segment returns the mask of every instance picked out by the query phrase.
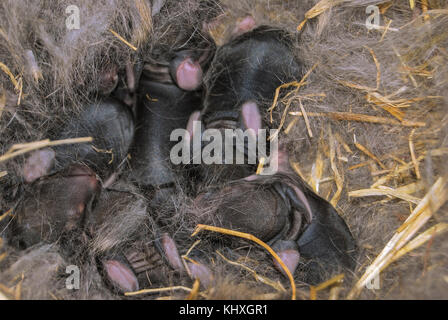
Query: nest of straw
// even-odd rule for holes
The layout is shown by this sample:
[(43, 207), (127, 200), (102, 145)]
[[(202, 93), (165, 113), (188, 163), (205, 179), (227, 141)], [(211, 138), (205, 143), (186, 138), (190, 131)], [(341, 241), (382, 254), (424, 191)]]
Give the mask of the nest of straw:
[[(250, 13), (259, 24), (270, 24), (287, 29), (296, 36), (297, 55), (307, 72), (302, 79), (278, 88), (267, 121), (280, 129), (280, 141), (288, 145), (292, 153), (291, 166), (315, 191), (334, 205), (347, 222), (359, 246), (357, 268), (351, 273), (340, 274), (317, 286), (310, 286), (293, 279), (293, 284), (283, 277), (260, 267), (258, 262), (248, 256), (234, 261), (220, 252), (222, 280), (213, 290), (202, 291), (197, 283), (181, 284), (139, 293), (158, 293), (157, 298), (257, 298), (274, 299), (291, 297), (291, 287), (296, 287), (298, 299), (344, 299), (447, 298), (448, 278), (448, 226), (447, 222), (448, 172), (446, 165), (448, 150), (448, 5), (443, 0), (402, 1), (364, 0), (279, 1), (225, 1), (219, 2), (218, 22), (210, 32), (217, 44), (222, 44), (238, 19)], [(125, 4), (98, 2), (93, 6), (86, 4), (87, 20), (95, 28), (78, 39), (63, 39), (59, 21), (44, 19), (52, 16), (50, 4), (44, 2), (36, 7), (40, 25), (30, 15), (27, 1), (13, 1), (3, 4), (0, 13), (0, 128), (2, 136), (0, 166), (0, 220), (12, 214), (11, 199), (23, 154), (37, 147), (26, 142), (41, 141), (39, 147), (52, 142), (44, 140), (51, 131), (88, 99), (95, 88), (86, 88), (99, 69), (99, 57), (121, 61), (132, 60), (136, 52), (149, 47), (155, 42), (172, 45), (179, 40), (172, 36), (174, 30), (167, 30), (174, 15), (186, 24), (205, 16), (208, 9), (191, 0), (181, 8), (171, 3), (159, 18), (147, 23), (143, 1), (136, 0)], [(8, 282), (0, 280), (0, 290), (2, 298), (20, 298), (32, 283), (31, 268), (18, 268), (25, 261), (23, 257), (14, 265), (15, 277), (2, 268), (0, 275), (9, 275)], [(49, 269), (61, 263), (51, 248), (41, 247), (33, 255), (45, 258)], [(368, 5), (378, 8), (381, 23), (370, 31), (366, 26)], [(21, 256), (4, 249), (0, 253), (0, 262)], [(235, 271), (246, 279), (242, 284), (228, 275)], [(30, 49), (38, 59), (34, 62), (25, 60)], [(45, 294), (28, 290), (25, 297), (32, 298)], [(80, 50), (71, 51), (68, 41), (75, 41)], [(59, 282), (55, 273), (41, 280)], [(92, 276), (88, 281), (92, 286), (100, 280)], [(98, 296), (109, 297), (108, 293), (99, 290)], [(101, 11), (101, 20), (93, 13)], [(254, 245), (247, 236), (246, 245)], [(183, 257), (189, 259), (187, 249)], [(281, 92), (290, 89), (286, 95)]]

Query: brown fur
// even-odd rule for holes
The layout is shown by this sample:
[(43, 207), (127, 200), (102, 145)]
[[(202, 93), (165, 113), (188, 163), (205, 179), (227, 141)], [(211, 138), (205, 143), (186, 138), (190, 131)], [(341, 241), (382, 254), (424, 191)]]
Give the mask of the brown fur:
[[(381, 78), (379, 90), (384, 96), (396, 93), (394, 99), (408, 99), (424, 96), (442, 96), (414, 102), (405, 111), (407, 120), (426, 122), (426, 127), (415, 129), (414, 138), (417, 156), (428, 150), (447, 147), (448, 69), (448, 16), (429, 11), (431, 24), (424, 23), (418, 5), (414, 12), (410, 10), (408, 1), (396, 1), (382, 17), (381, 25), (386, 25), (385, 17), (393, 20), (391, 28), (403, 27), (397, 31), (389, 30), (381, 42), (382, 31), (366, 31), (366, 5), (386, 3), (381, 0), (355, 0), (347, 1), (308, 21), (300, 33), (295, 31), (305, 14), (317, 1), (257, 1), (224, 1), (218, 6), (204, 5), (195, 0), (183, 2), (169, 1), (153, 19), (151, 31), (146, 31), (134, 1), (77, 1), (82, 12), (83, 29), (71, 34), (66, 32), (64, 11), (68, 2), (60, 2), (56, 8), (53, 1), (3, 1), (0, 5), (0, 26), (7, 38), (0, 36), (0, 61), (9, 67), (14, 75), (23, 74), (23, 94), (21, 104), (16, 106), (14, 89), (8, 76), (0, 70), (0, 88), (7, 91), (8, 103), (0, 114), (0, 154), (4, 154), (14, 143), (35, 141), (48, 137), (87, 102), (96, 98), (97, 85), (101, 68), (112, 61), (120, 66), (152, 53), (153, 44), (167, 49), (188, 43), (192, 30), (197, 31), (202, 27), (202, 22), (225, 12), (218, 29), (225, 39), (233, 29), (236, 19), (251, 14), (259, 24), (268, 24), (286, 29), (297, 35), (297, 53), (307, 70), (319, 63), (297, 94), (301, 95), (326, 93), (324, 98), (301, 99), (306, 112), (352, 112), (393, 118), (389, 113), (366, 102), (366, 92), (344, 86), (341, 81), (376, 88), (376, 67), (368, 47), (372, 49), (380, 65)], [(368, 166), (352, 170), (348, 167), (370, 159), (355, 147), (355, 140), (381, 159), (388, 169), (397, 164), (386, 155), (392, 154), (406, 162), (411, 161), (408, 138), (412, 128), (330, 120), (325, 117), (309, 117), (314, 138), (309, 138), (305, 124), (300, 118), (288, 135), (281, 133), (280, 140), (289, 146), (292, 160), (297, 163), (308, 179), (318, 151), (324, 156), (324, 178), (333, 175), (329, 159), (330, 135), (339, 134), (354, 153), (347, 153), (339, 143), (335, 144), (337, 155), (346, 157), (348, 162), (336, 161), (337, 168), (344, 178), (343, 194), (336, 207), (347, 222), (361, 250), (354, 273), (347, 275), (339, 297), (343, 299), (370, 262), (378, 255), (409, 212), (408, 202), (394, 199), (384, 203), (384, 197), (348, 198), (347, 192), (368, 187), (375, 181)], [(8, 255), (0, 264), (0, 283), (11, 287), (17, 285), (23, 273), (22, 298), (108, 299), (122, 297), (109, 293), (94, 262), (95, 255), (107, 249), (118, 250), (134, 239), (137, 226), (159, 214), (145, 210), (146, 201), (139, 190), (133, 190), (138, 196), (115, 197), (110, 212), (114, 216), (101, 226), (91, 242), (73, 242), (76, 254), (67, 257), (56, 244), (40, 244), (25, 251), (18, 251), (3, 242), (3, 249)], [(161, 225), (161, 232), (169, 232), (179, 245), (179, 253), (184, 254), (197, 238), (203, 239), (191, 256), (212, 265), (218, 279), (212, 290), (198, 298), (239, 298), (266, 297), (278, 299), (289, 296), (266, 285), (255, 282), (251, 273), (222, 260), (214, 251), (217, 242), (234, 250), (222, 253), (233, 262), (248, 256), (243, 263), (262, 275), (289, 288), (289, 283), (273, 266), (266, 252), (251, 243), (226, 236), (211, 240), (208, 233), (203, 231), (195, 238), (189, 237), (195, 225), (182, 215), (192, 200), (185, 194), (179, 194), (173, 200), (174, 213)], [(361, 299), (447, 299), (447, 267), (448, 238), (444, 233), (389, 266), (381, 275), (380, 290), (362, 290)], [(7, 170), (9, 175), (0, 178), (0, 214), (14, 207), (21, 195), (19, 172), (24, 158), (19, 157), (0, 164), (0, 171)], [(428, 156), (419, 165), (426, 188), (413, 195), (422, 198), (438, 176), (447, 176), (446, 155)], [(68, 292), (65, 288), (65, 265), (79, 264), (83, 275), (80, 291)], [(432, 77), (414, 75), (417, 88), (402, 69), (402, 61), (413, 68), (428, 62), (426, 69), (432, 71)], [(26, 52), (32, 50), (44, 78), (37, 84), (26, 66)], [(389, 187), (397, 187), (416, 181), (415, 174), (411, 171), (391, 181)], [(336, 189), (334, 182), (320, 184), (319, 194), (330, 200)], [(424, 229), (438, 222), (447, 222), (447, 205), (437, 212)], [(110, 33), (109, 28), (139, 47), (138, 52), (134, 52)], [(300, 299), (306, 299), (309, 287), (297, 280)], [(448, 8), (442, 0), (429, 1), (430, 8)], [(285, 107), (280, 103), (274, 113), (277, 125)], [(193, 281), (185, 275), (176, 285), (192, 286)], [(5, 219), (0, 225), (0, 236), (4, 237), (9, 225)], [(146, 225), (144, 234), (155, 237), (153, 227)], [(295, 100), (288, 111), (301, 111)], [(319, 293), (318, 298), (326, 299), (329, 295), (327, 290)], [(157, 294), (137, 298), (155, 298), (163, 295)], [(183, 294), (174, 294), (174, 298), (185, 298)], [(285, 125), (293, 118), (288, 116)]]

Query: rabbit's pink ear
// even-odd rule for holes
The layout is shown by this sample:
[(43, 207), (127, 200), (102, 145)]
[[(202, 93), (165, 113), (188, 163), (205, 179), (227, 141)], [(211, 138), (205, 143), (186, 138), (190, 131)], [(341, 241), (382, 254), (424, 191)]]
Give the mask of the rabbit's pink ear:
[(43, 176), (47, 175), (50, 171), (53, 165), (55, 158), (55, 152), (51, 149), (47, 148), (45, 149), (38, 150), (34, 152), (29, 156), (25, 162), (22, 172), (24, 179), (26, 183), (30, 183), (34, 181)]
[[(300, 260), (300, 256), (297, 245), (294, 241), (289, 241), (279, 240), (274, 244), (273, 248), (274, 250), (290, 272), (292, 274), (294, 273), (298, 265)], [(286, 276), (286, 273), (277, 260), (274, 259), (274, 264), (276, 268), (280, 271)]]
[(188, 91), (195, 90), (199, 87), (202, 82), (202, 76), (203, 74), (202, 69), (199, 63), (194, 61), (190, 57), (181, 62), (177, 69), (176, 76), (177, 82), (180, 88)]
[[(300, 253), (296, 250), (294, 250), (290, 249), (292, 250), (287, 250), (281, 251), (277, 253), (280, 258), (286, 266), (291, 273), (292, 274), (294, 273), (299, 263), (300, 257)], [(286, 275), (283, 269), (277, 261), (275, 259), (274, 263), (277, 268), (284, 274)]]
[(213, 283), (214, 277), (212, 271), (205, 265), (201, 263), (196, 263), (188, 262), (187, 264), (192, 277), (196, 279), (199, 279), (200, 283), (206, 288), (210, 287)]
[(232, 32), (232, 37), (236, 37), (251, 30), (255, 28), (256, 24), (255, 19), (251, 16), (249, 15), (237, 22), (236, 26)]
[(259, 129), (261, 129), (262, 124), (261, 115), (258, 107), (256, 103), (252, 101), (248, 101), (243, 104), (242, 109), (242, 114), (243, 122), (246, 128), (249, 129), (253, 129), (255, 134), (257, 135)]
[(189, 138), (193, 140), (194, 128), (193, 126), (195, 121), (200, 121), (200, 111), (194, 111), (190, 116), (188, 121), (186, 129), (189, 134)]
[(127, 266), (123, 263), (117, 260), (108, 260), (103, 263), (104, 267), (107, 276), (113, 285), (122, 292), (130, 292), (135, 291), (139, 289), (138, 281), (133, 271)]
[(172, 238), (166, 233), (165, 232), (162, 236), (162, 247), (165, 254), (165, 256), (170, 266), (174, 269), (178, 271), (182, 271), (184, 270), (184, 266), (183, 264), (180, 256), (177, 249), (177, 246), (173, 238)]

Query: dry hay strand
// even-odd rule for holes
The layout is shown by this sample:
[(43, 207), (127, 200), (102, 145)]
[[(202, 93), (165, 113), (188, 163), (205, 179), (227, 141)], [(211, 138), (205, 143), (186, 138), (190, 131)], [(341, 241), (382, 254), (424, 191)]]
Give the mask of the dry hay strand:
[(296, 288), (294, 280), (292, 274), (280, 258), (270, 246), (256, 237), (250, 234), (218, 227), (200, 224), (198, 224), (195, 230), (191, 236), (197, 235), (200, 231), (205, 230), (233, 236), (249, 240), (254, 242), (261, 246), (268, 251), (279, 264), (282, 268), (287, 276), (290, 282), (291, 286), (291, 300), (296, 300)]
[(409, 195), (409, 193), (413, 193), (414, 190), (407, 192), (400, 191), (392, 188), (383, 186), (379, 186), (378, 188), (364, 189), (357, 190), (351, 191), (348, 194), (349, 197), (359, 197), (376, 196), (380, 196), (384, 195), (404, 200), (414, 204), (419, 204), (420, 200), (419, 198)]
[(274, 97), (273, 102), (271, 106), (267, 111), (270, 113), (270, 121), (272, 124), (273, 120), (273, 111), (275, 108), (277, 104), (278, 99), (280, 92), (281, 89), (283, 89), (291, 87), (296, 87), (296, 88), (293, 92), (293, 94), (297, 94), (298, 90), (306, 83), (305, 81), (317, 66), (319, 64), (315, 63), (307, 72), (302, 78), (300, 82), (294, 81), (289, 83), (283, 84), (276, 88)]
[(183, 286), (172, 286), (170, 287), (156, 288), (148, 289), (144, 289), (136, 291), (130, 292), (125, 292), (124, 295), (127, 296), (133, 296), (145, 294), (148, 294), (157, 293), (170, 291), (169, 292), (180, 290), (185, 291), (189, 293), (191, 293), (193, 289)]
[(344, 2), (348, 1), (350, 0), (321, 0), (305, 14), (305, 18), (297, 27), (297, 31), (301, 31), (307, 21), (318, 16), (324, 12), (330, 9), (334, 6), (336, 6)]
[(47, 147), (60, 145), (67, 144), (71, 144), (92, 142), (94, 138), (90, 137), (82, 137), (80, 138), (73, 138), (51, 141), (48, 139), (27, 143), (14, 144), (4, 155), (0, 156), (0, 162), (5, 162), (3, 161), (9, 160), (17, 156), (39, 149)]
[[(338, 274), (330, 279), (316, 286), (310, 286), (310, 300), (316, 300), (317, 298), (317, 293), (324, 290), (325, 289), (330, 287), (332, 289), (341, 285), (345, 276), (345, 274)], [(335, 297), (335, 295), (333, 292), (333, 296)]]
[(238, 266), (252, 274), (254, 278), (257, 282), (263, 283), (273, 288), (273, 289), (277, 290), (277, 294), (286, 292), (286, 290), (280, 282), (276, 281), (274, 281), (268, 278), (258, 274), (256, 271), (241, 263), (227, 259), (223, 254), (218, 251), (215, 252), (223, 259), (223, 260), (232, 265)]
[(448, 185), (444, 178), (439, 178), (426, 195), (394, 235), (370, 266), (368, 266), (365, 272), (358, 281), (349, 293), (346, 299), (354, 299), (359, 295), (364, 286), (386, 268), (389, 264), (417, 246), (427, 235), (423, 235), (421, 239), (418, 238), (404, 250), (400, 251), (409, 241), (415, 234), (446, 201), (448, 198)]
[[(309, 112), (307, 114), (308, 117), (327, 117), (333, 120), (344, 121), (366, 122), (371, 123), (393, 125), (397, 126), (412, 127), (423, 127), (427, 125), (423, 122), (418, 122), (405, 120), (401, 121), (397, 121), (393, 119), (378, 116), (374, 116), (362, 114), (358, 114), (349, 112), (327, 112), (323, 113)], [(303, 117), (304, 116), (302, 112), (289, 112), (290, 115)]]
[[(299, 87), (299, 82), (290, 85), (291, 93), (279, 100), (283, 87), (275, 91), (276, 99), (270, 111), (281, 111), (280, 129), (284, 129), (285, 139), (301, 146), (296, 140), (304, 140), (303, 157), (290, 157), (293, 170), (316, 191), (340, 209), (363, 248), (367, 247), (372, 235), (371, 251), (359, 258), (359, 265), (370, 265), (369, 254), (382, 255), (387, 241), (381, 238), (399, 225), (387, 224), (382, 219), (394, 214), (403, 214), (391, 205), (398, 204), (414, 214), (430, 194), (421, 193), (447, 172), (443, 165), (448, 153), (446, 146), (446, 65), (448, 54), (446, 47), (448, 9), (439, 1), (381, 1), (323, 0), (304, 2), (302, 10), (309, 10), (298, 15), (293, 9), (288, 13), (297, 19), (288, 30), (294, 29), (299, 25), (305, 67), (308, 71), (305, 82)], [(42, 33), (32, 30), (47, 49), (49, 58), (31, 46), (28, 59), (22, 49), (29, 41), (17, 46), (15, 37), (2, 22), (0, 32), (7, 55), (2, 54), (0, 75), (4, 80), (0, 89), (0, 129), (6, 128), (4, 145), (8, 147), (19, 141), (43, 140), (45, 133), (36, 136), (28, 127), (39, 128), (54, 116), (48, 105), (66, 109), (74, 93), (68, 89), (78, 82), (84, 83), (84, 76), (97, 68), (78, 61), (77, 54), (63, 55), (67, 52), (63, 42), (56, 41), (61, 31), (51, 32), (51, 22)], [(150, 9), (143, 0), (136, 0), (130, 3), (136, 8), (132, 24), (135, 28), (128, 30), (111, 12), (106, 13), (109, 20), (98, 22), (103, 31), (91, 38), (96, 52), (104, 52), (105, 44), (111, 43), (121, 62), (142, 48), (146, 40), (156, 33), (166, 42), (152, 19), (147, 19)], [(437, 237), (446, 236), (446, 212), (441, 210), (435, 225), (428, 226), (422, 234), (416, 224), (427, 211), (395, 231), (399, 236), (414, 228), (407, 241), (402, 241), (388, 261), (379, 267), (380, 272), (394, 272), (395, 267), (407, 268), (413, 264), (399, 258)], [(370, 31), (364, 30), (366, 2), (379, 5), (382, 25)], [(169, 292), (174, 294), (157, 299), (175, 299), (177, 291), (186, 292), (185, 297), (203, 297), (206, 293), (193, 290), (194, 288), (179, 286), (147, 289), (155, 292)], [(247, 9), (261, 5), (231, 3), (223, 10), (222, 17), (232, 19), (239, 13), (255, 12)], [(272, 281), (246, 266), (244, 262), (228, 260), (228, 263), (244, 269), (254, 277), (254, 282)], [(263, 9), (275, 25), (286, 26), (281, 12), (268, 12)], [(0, 183), (7, 183), (13, 178), (13, 171), (5, 167), (0, 170)], [(14, 93), (14, 100), (20, 107), (9, 107), (3, 87)], [(330, 285), (329, 299), (336, 299), (343, 287), (339, 285)], [(9, 295), (0, 288), (0, 297), (15, 298), (17, 288), (12, 287)], [(23, 146), (6, 152), (5, 156), (17, 151), (25, 150)], [(14, 165), (20, 158), (8, 158), (12, 161), (1, 165)], [(42, 114), (38, 121), (23, 116)], [(269, 293), (262, 298), (278, 298), (278, 293)], [(188, 259), (194, 243), (183, 257), (183, 262)], [(27, 137), (21, 133), (23, 126), (31, 132)], [(371, 196), (382, 197), (373, 206)], [(367, 216), (361, 213), (369, 206), (373, 207)], [(93, 53), (88, 50), (87, 63), (92, 61)], [(315, 57), (319, 57), (319, 63), (314, 72), (310, 72), (316, 65)], [(353, 287), (346, 277), (344, 287)], [(377, 295), (380, 299), (386, 293), (382, 289)], [(18, 127), (8, 128), (9, 121)], [(79, 94), (80, 103), (87, 98)], [(2, 212), (11, 206), (4, 204)], [(63, 61), (68, 70), (61, 68)], [(351, 295), (356, 298), (361, 291)], [(325, 128), (319, 136), (320, 127)], [(386, 212), (384, 217), (377, 212)]]
[(137, 47), (136, 47), (123, 38), (123, 37), (113, 30), (111, 29), (108, 30), (115, 36), (115, 37), (126, 45), (130, 48), (135, 51), (137, 51)]
[(198, 296), (199, 292), (199, 289), (200, 283), (199, 279), (196, 279), (193, 285), (192, 289), (189, 294), (186, 298), (185, 300), (196, 300)]

